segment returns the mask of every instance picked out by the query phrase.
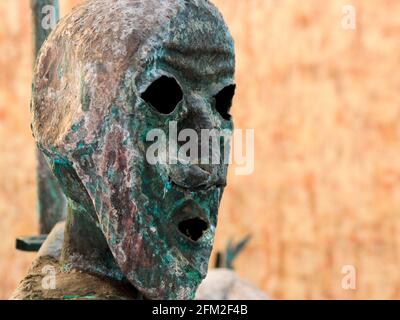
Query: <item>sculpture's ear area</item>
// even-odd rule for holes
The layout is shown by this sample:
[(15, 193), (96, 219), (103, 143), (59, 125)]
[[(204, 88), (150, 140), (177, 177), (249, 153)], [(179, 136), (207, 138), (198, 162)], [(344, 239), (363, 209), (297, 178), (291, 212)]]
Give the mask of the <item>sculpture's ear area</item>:
[(50, 164), (53, 172), (60, 184), (63, 191), (68, 198), (81, 205), (85, 208), (89, 208), (93, 206), (89, 195), (86, 189), (81, 180), (77, 174), (71, 162), (64, 158), (57, 157), (49, 159)]

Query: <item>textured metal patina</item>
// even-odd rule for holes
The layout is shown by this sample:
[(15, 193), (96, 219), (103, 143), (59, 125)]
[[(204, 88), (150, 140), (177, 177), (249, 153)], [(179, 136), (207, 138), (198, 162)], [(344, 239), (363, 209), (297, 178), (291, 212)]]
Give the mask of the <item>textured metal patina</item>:
[[(120, 280), (126, 279), (148, 299), (189, 299), (194, 297), (197, 287), (206, 275), (216, 227), (218, 208), (226, 181), (227, 164), (149, 164), (145, 156), (149, 143), (146, 139), (147, 132), (157, 127), (167, 132), (171, 122), (175, 121), (179, 129), (190, 128), (198, 132), (202, 129), (232, 130), (232, 121), (223, 118), (216, 110), (214, 96), (227, 86), (234, 84), (234, 48), (232, 39), (222, 17), (215, 7), (207, 0), (93, 0), (81, 5), (61, 21), (41, 50), (35, 73), (32, 103), (32, 131), (39, 147), (46, 156), (68, 199), (69, 207), (61, 262), (65, 274), (74, 268)], [(173, 112), (165, 115), (158, 112), (141, 98), (141, 94), (157, 79), (164, 75), (175, 79), (182, 89), (183, 98)], [(207, 223), (207, 229), (197, 242), (185, 237), (177, 226), (181, 220), (198, 217)]]

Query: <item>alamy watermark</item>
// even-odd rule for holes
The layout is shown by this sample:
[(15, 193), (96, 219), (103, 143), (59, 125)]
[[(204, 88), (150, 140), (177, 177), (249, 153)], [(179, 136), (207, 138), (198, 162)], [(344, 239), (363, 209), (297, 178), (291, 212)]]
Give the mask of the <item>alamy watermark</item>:
[(199, 132), (190, 128), (181, 129), (178, 133), (178, 125), (176, 121), (170, 121), (167, 134), (164, 130), (157, 128), (153, 129), (148, 132), (146, 137), (146, 141), (151, 143), (146, 152), (146, 159), (151, 165), (160, 164), (181, 164), (188, 165), (211, 164), (215, 165), (220, 164), (235, 164), (234, 173), (237, 175), (251, 175), (254, 171), (254, 129), (238, 129), (232, 130), (203, 129)]
[(50, 265), (47, 265), (42, 268), (42, 273), (44, 276), (41, 283), (44, 290), (52, 290), (56, 289), (56, 271), (55, 267)]
[(46, 5), (44, 6), (43, 6), (41, 11), (44, 16), (41, 22), (41, 25), (44, 30), (52, 30), (56, 27), (58, 18), (58, 15), (56, 7), (52, 5)]
[(343, 17), (341, 21), (342, 28), (346, 30), (355, 30), (357, 26), (357, 17), (356, 8), (352, 5), (349, 4), (342, 7), (342, 12), (344, 16)]
[(344, 275), (341, 282), (341, 287), (345, 290), (355, 290), (356, 288), (356, 279), (357, 281), (356, 272), (356, 268), (352, 265), (344, 265), (341, 270), (341, 273)]

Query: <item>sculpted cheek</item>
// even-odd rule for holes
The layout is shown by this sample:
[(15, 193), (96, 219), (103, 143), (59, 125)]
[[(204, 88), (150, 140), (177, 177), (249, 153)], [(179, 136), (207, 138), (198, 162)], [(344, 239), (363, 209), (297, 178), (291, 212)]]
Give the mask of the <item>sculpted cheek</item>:
[(100, 196), (101, 210), (99, 213), (101, 221), (107, 220), (108, 224), (107, 231), (113, 230), (113, 236), (106, 231), (106, 237), (110, 240), (111, 235), (113, 239), (112, 243), (118, 242), (126, 236), (133, 233), (137, 212), (137, 207), (132, 198), (131, 179), (132, 171), (128, 164), (132, 153), (124, 145), (127, 135), (120, 126), (113, 126), (105, 136), (102, 145), (101, 151), (94, 160), (98, 163), (98, 175), (101, 179), (102, 191), (103, 192)]
[(143, 237), (139, 234), (131, 234), (124, 237), (122, 241), (118, 246), (117, 250), (124, 259), (120, 261), (120, 265), (121, 269), (125, 274), (129, 274), (131, 271), (144, 268), (150, 268), (152, 265), (152, 261), (146, 249), (145, 244)]

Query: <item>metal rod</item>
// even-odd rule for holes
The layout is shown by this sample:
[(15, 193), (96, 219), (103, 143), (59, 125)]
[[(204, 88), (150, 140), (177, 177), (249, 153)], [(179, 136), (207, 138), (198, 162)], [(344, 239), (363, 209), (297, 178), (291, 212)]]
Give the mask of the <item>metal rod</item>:
[[(66, 214), (66, 200), (56, 179), (52, 173), (42, 153), (37, 148), (37, 171), (38, 203), (40, 234), (48, 234), (56, 223), (64, 219)], [(31, 0), (31, 5), (33, 17), (34, 43), (34, 61), (36, 61), (39, 51), (55, 24), (59, 19), (59, 4), (58, 0)]]

